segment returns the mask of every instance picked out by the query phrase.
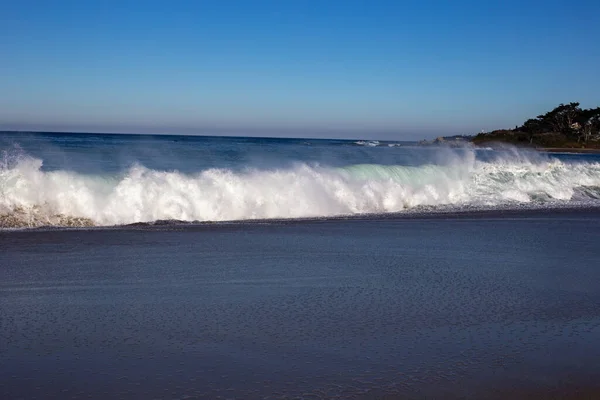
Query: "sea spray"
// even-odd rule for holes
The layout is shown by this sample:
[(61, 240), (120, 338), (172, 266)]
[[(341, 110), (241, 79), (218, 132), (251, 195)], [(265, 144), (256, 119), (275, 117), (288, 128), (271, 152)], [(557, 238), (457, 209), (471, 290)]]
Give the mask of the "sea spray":
[(478, 159), (473, 149), (465, 149), (459, 153), (439, 151), (431, 163), (412, 165), (359, 164), (342, 167), (332, 167), (314, 163), (299, 163), (279, 168), (210, 168), (194, 173), (151, 169), (136, 163), (124, 171), (112, 174), (84, 174), (66, 170), (44, 171), (42, 160), (21, 153), (5, 152), (0, 163), (0, 226), (7, 227), (53, 225), (64, 226), (114, 225), (161, 220), (208, 221), (283, 218), (324, 217), (370, 213), (395, 213), (427, 207), (504, 207), (512, 205), (537, 203), (549, 205), (577, 201), (599, 206), (600, 164), (595, 162), (569, 162), (521, 151), (499, 152), (485, 161)]

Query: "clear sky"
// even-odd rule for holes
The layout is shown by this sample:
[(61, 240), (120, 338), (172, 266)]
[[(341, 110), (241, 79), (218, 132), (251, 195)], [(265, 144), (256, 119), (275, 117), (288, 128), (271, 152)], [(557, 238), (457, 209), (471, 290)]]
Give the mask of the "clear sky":
[(368, 137), (401, 140), (512, 127), (563, 102), (580, 101), (584, 107), (600, 106), (600, 1), (485, 1), (422, 1), (245, 0), (176, 1), (0, 0), (0, 129), (170, 133), (228, 133), (276, 136)]

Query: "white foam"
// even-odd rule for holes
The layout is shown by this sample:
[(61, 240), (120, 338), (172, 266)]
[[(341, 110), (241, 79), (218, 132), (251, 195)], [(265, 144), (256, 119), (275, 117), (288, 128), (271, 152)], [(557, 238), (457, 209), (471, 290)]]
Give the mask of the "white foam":
[(110, 225), (170, 219), (189, 221), (216, 221), (250, 219), (318, 217), (366, 213), (382, 213), (397, 212), (420, 206), (499, 206), (511, 203), (552, 202), (568, 202), (582, 196), (591, 201), (598, 201), (600, 184), (600, 163), (567, 163), (552, 159), (516, 153), (490, 163), (476, 160), (474, 150), (470, 150), (442, 165), (429, 164), (416, 167), (403, 166), (359, 165), (339, 169), (299, 164), (291, 168), (270, 170), (249, 169), (241, 172), (225, 169), (212, 169), (194, 174), (158, 171), (137, 165), (118, 176), (83, 175), (68, 171), (43, 172), (41, 160), (23, 156), (0, 162), (0, 222), (20, 220), (22, 225), (65, 224), (74, 218), (100, 225)]
[(380, 142), (376, 140), (358, 140), (360, 141), (355, 141), (354, 143), (361, 146), (374, 147), (376, 147), (380, 145)]

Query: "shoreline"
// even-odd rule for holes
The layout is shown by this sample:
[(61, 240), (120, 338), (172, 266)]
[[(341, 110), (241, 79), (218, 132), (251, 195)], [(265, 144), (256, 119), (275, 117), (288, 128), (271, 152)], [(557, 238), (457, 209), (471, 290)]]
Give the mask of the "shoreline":
[(254, 226), (270, 226), (324, 224), (342, 222), (360, 222), (371, 221), (375, 222), (398, 221), (418, 221), (455, 219), (468, 220), (492, 218), (492, 219), (515, 218), (536, 218), (547, 215), (590, 213), (596, 215), (600, 210), (600, 206), (580, 203), (579, 204), (559, 205), (555, 204), (547, 207), (524, 205), (516, 207), (482, 208), (464, 208), (442, 207), (435, 209), (425, 209), (402, 212), (384, 213), (373, 213), (297, 218), (246, 219), (219, 221), (194, 221), (172, 220), (159, 220), (148, 222), (137, 222), (119, 225), (68, 226), (52, 225), (8, 227), (0, 225), (0, 235), (5, 234), (43, 232), (70, 232), (77, 231), (81, 232), (122, 231), (179, 231), (213, 229), (237, 229)]
[(550, 147), (519, 146), (512, 143), (497, 141), (493, 142), (485, 143), (477, 143), (469, 142), (477, 148), (490, 148), (496, 150), (501, 149), (505, 146), (515, 147), (519, 149), (532, 150), (540, 152), (553, 153), (562, 153), (585, 154), (600, 154), (600, 148), (590, 148)]
[(536, 150), (549, 153), (565, 153), (586, 154), (600, 154), (600, 149), (596, 148), (537, 148)]

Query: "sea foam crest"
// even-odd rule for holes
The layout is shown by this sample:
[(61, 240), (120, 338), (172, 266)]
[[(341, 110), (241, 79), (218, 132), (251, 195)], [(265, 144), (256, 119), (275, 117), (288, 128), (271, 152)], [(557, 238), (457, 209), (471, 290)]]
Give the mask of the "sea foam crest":
[(136, 165), (119, 175), (84, 175), (68, 171), (42, 171), (42, 160), (22, 155), (3, 158), (0, 164), (0, 226), (8, 227), (52, 225), (82, 226), (93, 225), (111, 225), (171, 219), (187, 221), (214, 221), (281, 218), (321, 217), (370, 213), (390, 213), (413, 209), (423, 206), (500, 206), (509, 204), (581, 201), (598, 203), (600, 196), (600, 163), (570, 163), (548, 158), (539, 158), (518, 154), (488, 162), (477, 160), (472, 150), (442, 165), (432, 164), (414, 166), (365, 164), (338, 168), (301, 164), (281, 169), (247, 169), (243, 171), (212, 169), (193, 174), (159, 171)]

